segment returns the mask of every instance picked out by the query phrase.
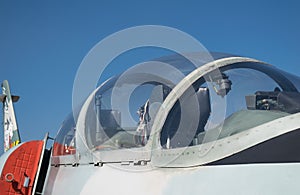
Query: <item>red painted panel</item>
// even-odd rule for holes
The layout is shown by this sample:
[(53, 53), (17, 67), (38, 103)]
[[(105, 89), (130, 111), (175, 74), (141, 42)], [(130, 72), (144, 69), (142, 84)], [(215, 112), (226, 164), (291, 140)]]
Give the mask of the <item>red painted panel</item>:
[(59, 143), (55, 142), (53, 146), (53, 152), (52, 156), (70, 155), (74, 154), (76, 153), (76, 149), (72, 146), (69, 146), (65, 145), (65, 146)]
[[(37, 171), (41, 153), (43, 148), (43, 141), (30, 141), (23, 144), (14, 151), (11, 154), (8, 158), (4, 166), (1, 174), (0, 183), (0, 195), (15, 195), (19, 194), (26, 195), (31, 195), (34, 182)], [(24, 186), (25, 183), (28, 183), (28, 187)]]

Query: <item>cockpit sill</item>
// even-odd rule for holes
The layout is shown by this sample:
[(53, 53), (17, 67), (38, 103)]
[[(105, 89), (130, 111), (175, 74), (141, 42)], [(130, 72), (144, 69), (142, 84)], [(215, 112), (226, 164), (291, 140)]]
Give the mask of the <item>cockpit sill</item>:
[[(97, 135), (90, 132), (95, 131), (97, 124), (93, 127), (86, 121), (91, 122), (89, 114), (92, 110), (94, 115), (97, 110), (94, 106), (95, 99), (99, 94), (100, 88), (96, 89), (89, 97), (82, 107), (78, 118), (75, 131), (75, 122), (72, 126), (73, 130), (66, 132), (62, 140), (59, 136), (56, 143), (61, 145), (60, 149), (54, 145), (51, 163), (53, 166), (66, 165), (78, 166), (84, 164), (92, 164), (96, 165), (108, 163), (119, 163), (130, 162), (134, 164), (141, 162), (150, 162), (151, 166), (164, 167), (188, 167), (211, 164), (235, 155), (266, 142), (273, 141), (283, 135), (296, 132), (300, 127), (296, 119), (300, 119), (299, 101), (295, 105), (294, 111), (288, 113), (280, 104), (278, 107), (278, 94), (291, 93), (286, 96), (293, 101), (299, 97), (299, 81), (294, 82), (296, 77), (291, 80), (281, 71), (265, 63), (253, 59), (241, 57), (225, 57), (206, 64), (194, 70), (172, 88), (162, 102), (151, 121), (151, 130), (147, 136), (147, 142), (143, 144), (134, 144), (130, 146), (119, 145), (119, 140), (124, 137), (113, 138), (122, 134), (128, 138), (128, 132), (134, 141), (137, 131), (123, 131), (123, 127), (117, 127), (118, 131), (105, 141), (110, 141), (118, 147), (112, 148), (103, 147), (104, 141), (95, 147), (92, 137)], [(177, 136), (165, 129), (172, 128), (173, 122), (167, 125), (172, 118), (172, 114), (179, 98), (183, 96), (196, 83), (209, 89), (211, 106), (208, 110), (210, 115), (201, 131), (193, 130), (198, 135), (193, 135), (188, 142), (183, 144), (175, 139), (173, 146), (170, 146), (169, 140)], [(247, 105), (236, 109), (225, 108), (224, 119), (216, 124), (208, 126), (217, 110), (213, 104), (218, 94), (213, 96), (214, 90), (209, 84), (205, 84), (205, 76), (217, 69), (226, 74), (222, 78), (230, 91), (223, 92), (223, 97), (228, 95), (226, 104), (234, 102), (229, 99), (234, 95), (240, 96), (233, 91), (243, 89), (242, 83), (252, 87), (251, 82), (260, 81), (262, 77), (266, 77), (273, 82), (268, 86), (264, 82), (254, 90), (244, 91), (239, 98), (233, 100), (238, 102), (247, 101)], [(251, 78), (256, 72), (260, 72), (259, 76), (254, 76), (252, 81), (244, 81), (238, 78), (244, 69), (249, 69), (252, 75), (242, 75), (241, 79)], [(298, 159), (288, 159), (287, 161), (300, 160)], [(67, 144), (61, 142), (69, 140)], [(266, 149), (266, 153), (271, 152)], [(246, 97), (250, 95), (250, 99)]]

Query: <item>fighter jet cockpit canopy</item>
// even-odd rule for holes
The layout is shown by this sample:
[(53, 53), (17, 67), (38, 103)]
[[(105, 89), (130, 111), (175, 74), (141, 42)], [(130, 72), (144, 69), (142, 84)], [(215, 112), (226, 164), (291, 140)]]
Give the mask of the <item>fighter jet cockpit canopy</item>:
[[(54, 144), (53, 156), (76, 154), (76, 136), (79, 135), (85, 139), (80, 139), (91, 151), (114, 150), (125, 148), (143, 147), (149, 144), (156, 144), (163, 149), (169, 149), (183, 147), (191, 147), (233, 135), (262, 124), (300, 111), (300, 79), (262, 62), (248, 58), (236, 57), (228, 55), (213, 54), (212, 60), (202, 60), (201, 55), (191, 53), (190, 60), (178, 55), (159, 59), (135, 66), (119, 76), (111, 78), (98, 87), (90, 96), (82, 107), (78, 121), (74, 121), (73, 115), (69, 116), (63, 124)], [(196, 61), (201, 61), (202, 66), (192, 65)], [(81, 129), (77, 129), (79, 122), (83, 124)], [(157, 144), (154, 140), (160, 140)]]

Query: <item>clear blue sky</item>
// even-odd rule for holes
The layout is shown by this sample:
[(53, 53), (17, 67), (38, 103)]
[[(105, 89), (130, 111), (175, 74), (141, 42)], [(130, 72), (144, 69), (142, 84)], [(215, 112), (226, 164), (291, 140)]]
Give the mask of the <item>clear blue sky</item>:
[(71, 0), (59, 1), (34, 1), (30, 0), (22, 1), (8, 1), (0, 0), (0, 80), (8, 79), (13, 93), (21, 96), (20, 101), (15, 106), (19, 127), (23, 141), (34, 139), (42, 139), (47, 131), (51, 136), (55, 136), (58, 129), (65, 116), (71, 111), (73, 81), (78, 67), (86, 54), (95, 44), (110, 34), (132, 26), (149, 24), (164, 25), (177, 28), (195, 37), (209, 50), (236, 54), (251, 57), (265, 61), (294, 74), (300, 75), (300, 51), (299, 47), (300, 23), (300, 1), (265, 1), (261, 0), (243, 1), (165, 1), (112, 1), (75, 1)]

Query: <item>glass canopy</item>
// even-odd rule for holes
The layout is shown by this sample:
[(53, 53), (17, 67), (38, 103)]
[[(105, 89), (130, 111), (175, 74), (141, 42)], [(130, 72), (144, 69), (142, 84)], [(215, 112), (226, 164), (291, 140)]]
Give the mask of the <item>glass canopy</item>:
[[(160, 144), (163, 149), (193, 146), (224, 138), (272, 120), (292, 114), (300, 111), (300, 95), (298, 91), (300, 87), (300, 79), (263, 63), (253, 62), (232, 63), (209, 71), (197, 79), (179, 96), (169, 112), (159, 135)], [(158, 136), (151, 134), (153, 123), (159, 120), (156, 116), (158, 112), (163, 112), (164, 106), (168, 104), (168, 95), (183, 79), (187, 79), (190, 73), (199, 67), (192, 64), (191, 59), (205, 64), (210, 61), (201, 61), (201, 55), (193, 54), (189, 60), (179, 55), (160, 59), (135, 66), (119, 76), (113, 77), (100, 86), (92, 96), (93, 100), (89, 104), (84, 120), (85, 127), (83, 136), (89, 149), (93, 151), (110, 150), (125, 148), (142, 147), (146, 145), (150, 136)], [(71, 114), (63, 124), (59, 132), (54, 145), (54, 155), (65, 155), (75, 153), (75, 121)], [(220, 59), (231, 56), (225, 54), (215, 54), (214, 59)]]

